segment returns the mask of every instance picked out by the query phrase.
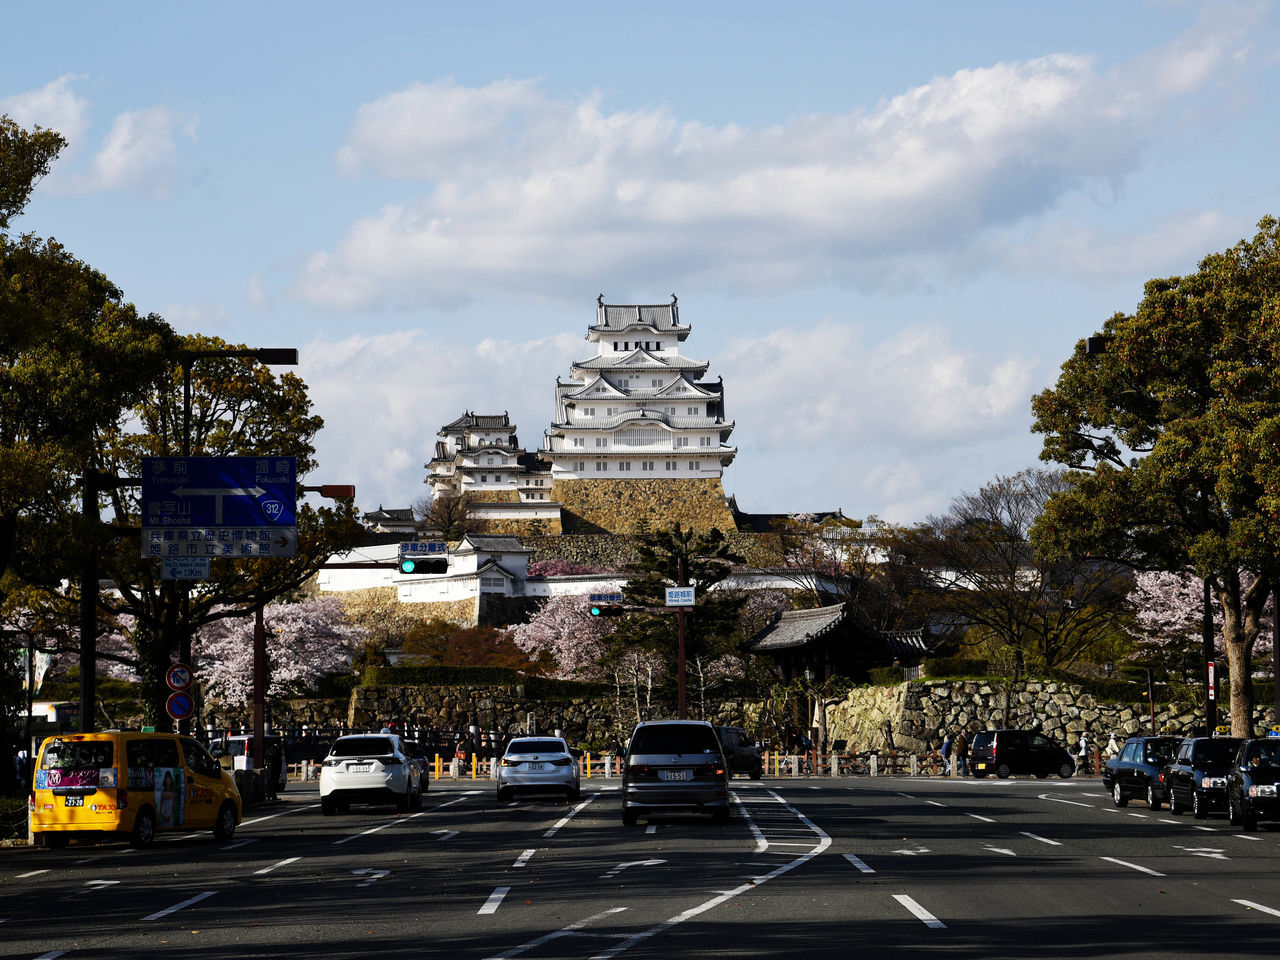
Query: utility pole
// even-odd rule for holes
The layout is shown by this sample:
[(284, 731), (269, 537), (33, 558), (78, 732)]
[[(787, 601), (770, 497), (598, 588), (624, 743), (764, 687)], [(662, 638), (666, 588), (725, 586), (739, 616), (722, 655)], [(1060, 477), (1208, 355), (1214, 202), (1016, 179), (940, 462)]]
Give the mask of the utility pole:
[[(685, 645), (685, 623), (686, 613), (684, 608), (677, 608), (678, 636), (677, 666), (678, 676), (678, 718), (682, 720), (687, 719), (686, 668)], [(688, 584), (687, 558), (682, 555), (678, 559), (678, 586), (687, 588)]]

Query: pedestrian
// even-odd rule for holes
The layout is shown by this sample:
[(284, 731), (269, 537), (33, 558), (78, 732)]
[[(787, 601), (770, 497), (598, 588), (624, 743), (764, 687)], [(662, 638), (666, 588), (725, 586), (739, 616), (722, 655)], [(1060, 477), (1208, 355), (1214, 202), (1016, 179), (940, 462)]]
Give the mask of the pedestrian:
[(1089, 743), (1086, 733), (1082, 731), (1077, 744), (1077, 755), (1078, 759), (1077, 766), (1082, 772), (1089, 772), (1089, 758), (1088, 751)]
[(1119, 753), (1119, 746), (1117, 741), (1116, 734), (1112, 731), (1106, 749), (1106, 755), (1107, 759), (1111, 759)]
[(968, 743), (965, 731), (962, 727), (955, 736), (952, 746), (952, 750), (956, 758), (955, 768), (958, 776), (966, 776), (968, 772), (967, 755), (967, 751)]
[(943, 739), (940, 751), (945, 773), (950, 774), (952, 770), (951, 758), (953, 747), (952, 735), (948, 732)]

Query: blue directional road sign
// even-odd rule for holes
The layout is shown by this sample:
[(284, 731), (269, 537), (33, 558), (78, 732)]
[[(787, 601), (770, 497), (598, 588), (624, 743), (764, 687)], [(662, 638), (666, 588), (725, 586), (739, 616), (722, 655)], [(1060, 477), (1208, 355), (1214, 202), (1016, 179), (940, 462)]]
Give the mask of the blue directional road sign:
[(142, 468), (142, 556), (152, 558), (282, 556), (296, 556), (296, 457), (178, 457), (174, 458), (144, 458)]

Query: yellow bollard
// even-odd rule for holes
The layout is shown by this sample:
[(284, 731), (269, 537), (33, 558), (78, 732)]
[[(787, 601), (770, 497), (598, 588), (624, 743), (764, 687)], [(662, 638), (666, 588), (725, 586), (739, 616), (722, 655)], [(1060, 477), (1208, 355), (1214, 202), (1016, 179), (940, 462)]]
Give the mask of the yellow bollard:
[(440, 755), (436, 754), (434, 764), (435, 774), (435, 778), (438, 782), (442, 776), (442, 761)]
[(591, 753), (585, 754), (586, 764), (587, 777), (589, 780), (592, 776), (592, 764)]
[(471, 759), (471, 779), (475, 780), (477, 777), (477, 762), (478, 758), (476, 754), (473, 753)]

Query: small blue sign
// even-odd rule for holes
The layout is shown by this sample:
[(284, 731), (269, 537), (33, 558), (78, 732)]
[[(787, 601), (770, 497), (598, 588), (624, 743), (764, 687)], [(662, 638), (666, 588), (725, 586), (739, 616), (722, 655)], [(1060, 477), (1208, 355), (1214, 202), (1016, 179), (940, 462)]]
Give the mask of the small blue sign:
[(695, 587), (676, 587), (674, 588), (666, 588), (665, 595), (665, 605), (679, 607), (692, 607), (695, 603)]
[(190, 694), (183, 692), (174, 692), (168, 699), (166, 703), (166, 711), (171, 718), (177, 720), (185, 719), (191, 715), (194, 709), (194, 701)]
[(589, 602), (595, 604), (622, 603), (622, 594), (618, 592), (616, 593), (594, 593), (589, 595)]

